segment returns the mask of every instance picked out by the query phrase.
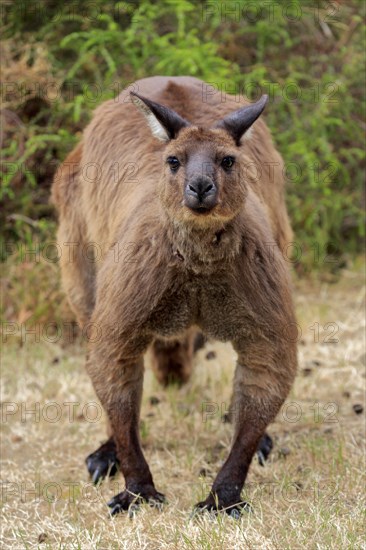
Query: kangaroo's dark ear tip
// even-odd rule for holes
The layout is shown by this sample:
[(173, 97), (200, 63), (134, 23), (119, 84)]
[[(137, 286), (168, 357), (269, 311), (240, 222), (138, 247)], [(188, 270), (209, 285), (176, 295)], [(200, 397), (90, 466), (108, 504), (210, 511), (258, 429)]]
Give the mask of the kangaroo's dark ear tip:
[(146, 113), (149, 108), (149, 103), (147, 99), (134, 92), (130, 91), (129, 94), (131, 102), (140, 110)]
[(147, 103), (149, 100), (145, 97), (133, 91), (129, 92), (129, 93), (131, 101), (137, 104), (142, 102)]

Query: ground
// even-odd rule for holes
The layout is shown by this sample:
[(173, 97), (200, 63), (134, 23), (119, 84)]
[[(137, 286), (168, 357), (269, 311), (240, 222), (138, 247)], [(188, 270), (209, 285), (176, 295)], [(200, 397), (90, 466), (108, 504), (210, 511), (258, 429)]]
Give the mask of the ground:
[(194, 376), (185, 387), (162, 390), (147, 367), (141, 419), (142, 441), (158, 490), (166, 494), (168, 502), (162, 512), (145, 506), (132, 517), (121, 515), (109, 518), (106, 502), (124, 487), (120, 476), (96, 488), (90, 485), (83, 459), (105, 439), (104, 420), (84, 367), (83, 345), (66, 346), (41, 335), (40, 343), (30, 334), (22, 346), (13, 342), (4, 345), (1, 353), (2, 389), (2, 494), (1, 549), (43, 548), (52, 549), (237, 549), (354, 549), (365, 548), (365, 411), (364, 289), (362, 272), (345, 270), (338, 284), (306, 280), (294, 283), (299, 326), (299, 371), (294, 388), (269, 431), (276, 443), (270, 459), (264, 468), (254, 459), (243, 496), (252, 504), (253, 511), (236, 520), (226, 516), (191, 517), (192, 506), (204, 497), (230, 446), (231, 425), (221, 421), (229, 403), (235, 356), (229, 345), (209, 342), (197, 355)]

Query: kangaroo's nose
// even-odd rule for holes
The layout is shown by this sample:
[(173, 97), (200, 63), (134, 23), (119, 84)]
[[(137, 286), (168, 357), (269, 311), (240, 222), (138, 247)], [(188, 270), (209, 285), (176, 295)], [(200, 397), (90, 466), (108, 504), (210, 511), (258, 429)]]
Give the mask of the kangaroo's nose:
[(205, 178), (201, 177), (190, 182), (187, 186), (186, 193), (201, 201), (207, 197), (207, 196), (212, 195), (216, 193), (216, 188), (213, 182), (209, 178)]
[(188, 182), (186, 184), (184, 196), (185, 204), (189, 208), (198, 212), (206, 212), (212, 209), (217, 203), (217, 197), (218, 193), (217, 188), (214, 182), (210, 177), (200, 176), (199, 177), (193, 178)]

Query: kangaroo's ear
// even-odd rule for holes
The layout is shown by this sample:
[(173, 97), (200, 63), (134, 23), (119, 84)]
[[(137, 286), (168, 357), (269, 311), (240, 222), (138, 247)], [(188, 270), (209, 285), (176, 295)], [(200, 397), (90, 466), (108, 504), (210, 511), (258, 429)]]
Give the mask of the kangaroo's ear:
[(146, 118), (149, 126), (153, 135), (162, 141), (168, 141), (176, 138), (179, 132), (182, 128), (190, 126), (190, 124), (173, 110), (169, 108), (159, 104), (139, 95), (134, 92), (130, 92), (131, 100)]
[(264, 95), (255, 103), (244, 107), (228, 115), (223, 119), (217, 123), (216, 122), (215, 128), (221, 128), (226, 130), (234, 139), (238, 146), (241, 138), (244, 134), (252, 125), (262, 113), (268, 100), (268, 95)]

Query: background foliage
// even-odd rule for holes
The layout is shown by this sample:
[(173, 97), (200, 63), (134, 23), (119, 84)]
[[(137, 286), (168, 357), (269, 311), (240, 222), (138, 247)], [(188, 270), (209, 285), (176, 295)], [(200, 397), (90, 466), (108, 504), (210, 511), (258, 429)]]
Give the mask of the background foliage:
[[(254, 100), (263, 92), (269, 93), (271, 102), (265, 114), (274, 139), (286, 162), (288, 185), (287, 200), (294, 231), (302, 251), (297, 266), (299, 273), (328, 265), (334, 271), (361, 251), (364, 222), (363, 210), (364, 188), (364, 54), (365, 48), (364, 1), (351, 0), (347, 2), (299, 1), (268, 1), (212, 2), (180, 0), (145, 0), (119, 2), (98, 0), (24, 2), (5, 0), (2, 4), (3, 25), (1, 55), (3, 67), (2, 103), (0, 220), (3, 260), (10, 250), (13, 261), (16, 256), (9, 242), (17, 243), (18, 257), (21, 252), (20, 243), (30, 247), (54, 239), (55, 219), (49, 201), (49, 189), (55, 169), (77, 142), (95, 107), (105, 99), (113, 97), (135, 79), (156, 74), (172, 75), (191, 74), (216, 85), (221, 89), (247, 95)], [(24, 272), (4, 283), (16, 294), (23, 284)], [(45, 269), (55, 277), (52, 260), (36, 266), (39, 278)]]

